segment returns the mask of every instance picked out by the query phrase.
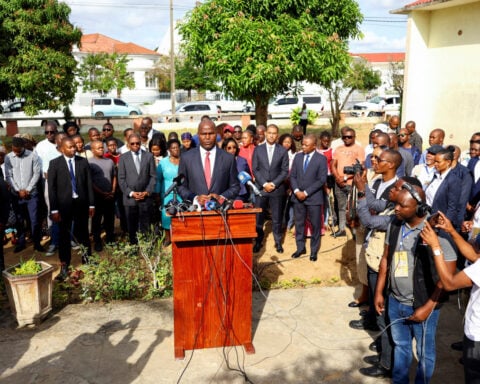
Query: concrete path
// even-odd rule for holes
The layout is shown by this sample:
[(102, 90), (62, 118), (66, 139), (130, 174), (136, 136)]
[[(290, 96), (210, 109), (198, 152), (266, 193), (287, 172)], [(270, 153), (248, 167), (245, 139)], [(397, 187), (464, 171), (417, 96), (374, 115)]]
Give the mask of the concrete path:
[[(367, 349), (375, 334), (348, 328), (348, 321), (358, 318), (358, 310), (347, 307), (347, 303), (352, 300), (354, 288), (348, 287), (284, 290), (261, 293), (255, 291), (253, 303), (253, 341), (256, 351), (254, 355), (246, 355), (242, 347), (232, 347), (187, 351), (185, 360), (175, 360), (173, 348), (173, 317), (172, 300), (160, 300), (148, 302), (119, 302), (108, 304), (69, 305), (51, 316), (35, 329), (15, 329), (15, 322), (10, 314), (4, 311), (0, 313), (0, 384), (34, 383), (91, 384), (164, 383), (219, 383), (238, 384), (247, 382), (244, 375), (254, 384), (298, 383), (389, 383), (387, 379), (366, 378), (358, 372), (359, 367), (367, 366), (361, 359), (373, 353)], [(437, 337), (437, 364), (433, 383), (463, 383), (463, 368), (458, 362), (461, 353), (450, 350), (449, 345), (462, 337), (462, 317), (456, 306), (455, 294), (442, 310)]]

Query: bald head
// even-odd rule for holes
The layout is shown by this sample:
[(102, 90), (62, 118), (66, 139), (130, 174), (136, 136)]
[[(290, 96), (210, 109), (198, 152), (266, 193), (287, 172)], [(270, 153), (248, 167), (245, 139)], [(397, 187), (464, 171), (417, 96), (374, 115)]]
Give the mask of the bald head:
[(429, 144), (430, 146), (435, 145), (443, 145), (444, 140), (445, 136), (445, 131), (442, 129), (441, 129), (438, 128), (431, 131), (429, 137)]

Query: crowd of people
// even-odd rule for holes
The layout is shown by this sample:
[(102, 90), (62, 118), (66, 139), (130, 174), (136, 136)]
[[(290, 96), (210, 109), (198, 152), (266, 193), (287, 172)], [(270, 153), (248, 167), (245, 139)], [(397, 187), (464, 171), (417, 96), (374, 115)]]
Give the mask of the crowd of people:
[[(280, 135), (276, 124), (241, 127), (215, 123), (205, 115), (194, 134), (169, 132), (168, 137), (152, 128), (152, 118), (143, 118), (138, 130), (126, 129), (123, 133), (124, 141), (114, 137), (114, 126), (107, 122), (100, 130), (93, 127), (88, 130), (89, 143), (85, 144), (76, 125), (69, 122), (61, 132), (54, 121), (45, 125), (45, 138), (36, 145), (30, 137), (14, 136), (10, 154), (0, 147), (0, 159), (4, 159), (0, 180), (2, 233), (13, 212), (17, 239), (14, 253), (26, 248), (25, 234), (29, 231), (34, 250), (51, 255), (58, 251), (61, 266), (60, 279), (67, 278), (72, 246), (82, 245), (82, 261), (87, 263), (91, 254), (90, 233), (95, 251), (102, 251), (104, 243), (115, 242), (115, 216), (131, 244), (137, 244), (137, 232), (146, 232), (153, 223), (165, 230), (165, 246), (170, 244), (170, 206), (184, 202), (200, 210), (213, 200), (220, 206), (227, 201), (239, 200), (259, 208), (253, 252), (260, 252), (265, 242), (265, 220), (271, 220), (275, 251), (282, 255), (285, 232), (295, 228), (296, 251), (290, 256), (295, 259), (307, 254), (306, 238), (310, 238), (309, 261), (317, 262), (322, 238), (329, 228), (332, 237), (346, 237), (349, 231), (356, 240), (357, 271), (363, 292), (349, 307), (369, 306), (350, 325), (354, 329), (382, 331), (370, 348), (379, 354), (365, 360), (371, 365), (360, 370), (363, 375), (374, 377), (392, 377), (394, 383), (407, 383), (412, 357), (412, 337), (416, 340), (418, 364), (415, 382), (428, 383), (433, 373), (435, 361), (435, 335), (440, 307), (446, 296), (445, 290), (473, 286), (465, 327), (465, 340), (455, 347), (462, 348), (467, 383), (480, 382), (480, 333), (478, 289), (480, 278), (477, 252), (480, 248), (480, 132), (472, 135), (469, 151), (462, 153), (459, 147), (446, 143), (443, 129), (432, 130), (425, 148), (413, 120), (401, 127), (399, 118), (394, 116), (386, 124), (379, 124), (370, 132), (368, 145), (358, 143), (355, 130), (349, 127), (342, 128), (340, 138), (333, 141), (328, 130), (317, 135), (305, 132), (301, 125), (294, 126), (291, 132)], [(46, 250), (41, 242), (44, 222), (48, 225), (51, 240)]]

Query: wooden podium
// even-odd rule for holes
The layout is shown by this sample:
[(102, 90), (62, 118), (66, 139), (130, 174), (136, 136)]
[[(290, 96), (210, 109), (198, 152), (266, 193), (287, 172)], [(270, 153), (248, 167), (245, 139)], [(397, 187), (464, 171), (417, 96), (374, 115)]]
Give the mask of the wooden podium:
[(176, 359), (184, 359), (186, 350), (237, 345), (243, 345), (247, 353), (254, 353), (251, 331), (252, 305), (252, 238), (256, 237), (255, 222), (256, 214), (260, 209), (227, 210), (225, 221), (219, 213), (213, 211), (184, 213), (172, 218), (171, 226), (173, 270), (174, 318), (174, 353)]

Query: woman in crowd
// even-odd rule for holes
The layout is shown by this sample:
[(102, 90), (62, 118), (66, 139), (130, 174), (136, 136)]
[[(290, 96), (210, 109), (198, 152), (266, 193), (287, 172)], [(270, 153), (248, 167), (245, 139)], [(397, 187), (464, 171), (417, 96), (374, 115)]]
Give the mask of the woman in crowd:
[[(281, 135), (278, 140), (278, 143), (284, 147), (287, 151), (288, 156), (289, 160), (289, 172), (290, 172), (294, 157), (296, 153), (296, 148), (294, 144), (294, 140), (291, 134), (286, 133)], [(291, 202), (289, 197), (288, 199), (287, 204), (285, 211), (285, 220), (287, 224), (287, 230), (291, 230), (293, 228), (294, 224), (293, 204)], [(289, 179), (286, 180), (287, 186), (287, 193), (290, 198), (292, 191), (289, 184)]]
[(149, 143), (149, 152), (151, 152), (154, 157), (155, 163), (155, 165), (157, 168), (160, 162), (164, 157), (168, 156), (167, 149), (167, 144), (166, 144), (164, 136), (159, 134), (154, 134), (152, 138)]
[[(165, 232), (165, 236), (164, 245), (167, 246), (171, 244), (170, 230), (171, 218), (166, 213), (166, 207), (173, 198), (175, 196), (173, 191), (166, 195), (164, 195), (173, 182), (173, 180), (178, 174), (178, 169), (180, 158), (180, 141), (177, 139), (172, 139), (167, 142), (167, 147), (169, 155), (161, 160), (157, 168), (157, 182), (155, 192), (159, 195), (162, 208), (161, 215), (161, 219), (162, 227)], [(177, 201), (181, 202), (181, 197), (177, 195)]]
[[(234, 138), (228, 138), (223, 141), (222, 145), (222, 149), (231, 154), (235, 156), (237, 167), (238, 172), (246, 172), (251, 175), (250, 170), (246, 159), (240, 156), (239, 155), (239, 148), (238, 144)], [(237, 198), (245, 202), (249, 202), (249, 193), (245, 186), (246, 185), (241, 184), (239, 194)]]
[(186, 132), (181, 134), (181, 140), (182, 144), (181, 151), (182, 153), (187, 151), (191, 149), (196, 147), (195, 143), (192, 138), (192, 134), (188, 132)]

